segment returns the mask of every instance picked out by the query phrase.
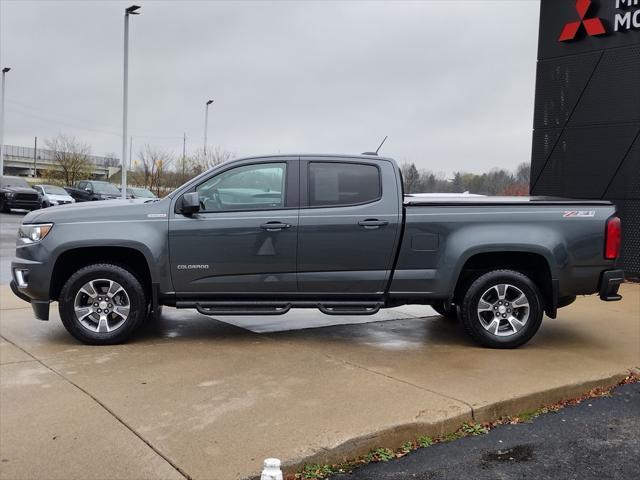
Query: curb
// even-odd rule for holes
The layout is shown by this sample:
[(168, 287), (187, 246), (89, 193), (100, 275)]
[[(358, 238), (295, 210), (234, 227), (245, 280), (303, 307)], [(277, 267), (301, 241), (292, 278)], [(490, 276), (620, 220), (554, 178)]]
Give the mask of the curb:
[[(436, 438), (456, 431), (465, 423), (484, 423), (496, 421), (500, 418), (538, 409), (551, 404), (576, 398), (598, 387), (605, 388), (613, 387), (623, 381), (632, 372), (640, 372), (640, 367), (633, 367), (622, 373), (618, 373), (608, 376), (553, 388), (509, 399), (502, 400), (459, 415), (435, 422), (413, 422), (395, 426), (376, 432), (354, 438), (333, 447), (319, 447), (319, 451), (305, 457), (283, 461), (282, 470), (287, 478), (298, 472), (305, 464), (336, 464), (365, 455), (375, 448), (384, 447), (395, 451), (405, 442), (413, 440), (424, 434)], [(260, 475), (247, 478), (251, 480), (258, 480)]]

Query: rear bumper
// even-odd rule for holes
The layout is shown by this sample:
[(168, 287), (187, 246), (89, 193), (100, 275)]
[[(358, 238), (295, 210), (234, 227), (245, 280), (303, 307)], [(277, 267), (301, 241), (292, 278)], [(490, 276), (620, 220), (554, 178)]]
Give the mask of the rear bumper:
[(599, 293), (601, 300), (606, 301), (618, 301), (622, 299), (622, 296), (617, 293), (620, 285), (624, 280), (624, 271), (620, 270), (610, 270), (603, 272), (600, 282)]

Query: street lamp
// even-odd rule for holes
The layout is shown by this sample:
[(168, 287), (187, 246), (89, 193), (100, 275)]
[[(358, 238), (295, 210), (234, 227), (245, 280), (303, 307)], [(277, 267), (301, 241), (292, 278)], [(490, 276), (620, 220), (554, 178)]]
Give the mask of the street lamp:
[(205, 109), (205, 120), (204, 141), (204, 156), (206, 160), (207, 139), (208, 121), (208, 113), (209, 105), (213, 103), (215, 101), (211, 99), (206, 102)]
[(129, 15), (139, 15), (137, 11), (141, 6), (133, 5), (125, 9), (124, 30), (124, 62), (123, 85), (123, 126), (122, 149), (122, 168), (121, 172), (122, 192), (122, 198), (125, 199), (127, 198), (127, 150), (127, 125), (128, 103), (128, 53), (129, 31)]
[(1, 94), (0, 117), (0, 176), (2, 176), (4, 172), (3, 168), (4, 168), (3, 158), (4, 152), (4, 118), (5, 96), (5, 74), (11, 70), (10, 66), (2, 69)]

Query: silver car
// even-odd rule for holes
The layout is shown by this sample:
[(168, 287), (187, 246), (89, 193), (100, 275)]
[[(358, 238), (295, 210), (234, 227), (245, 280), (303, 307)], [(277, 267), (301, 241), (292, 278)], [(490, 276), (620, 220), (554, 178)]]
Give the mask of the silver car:
[(46, 208), (52, 206), (75, 203), (75, 201), (67, 192), (64, 188), (52, 185), (35, 185), (33, 188), (42, 196), (42, 208)]

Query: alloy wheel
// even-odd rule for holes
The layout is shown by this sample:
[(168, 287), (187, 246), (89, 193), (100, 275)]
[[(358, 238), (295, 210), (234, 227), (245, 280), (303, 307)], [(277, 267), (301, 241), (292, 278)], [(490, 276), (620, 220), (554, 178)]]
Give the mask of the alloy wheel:
[(74, 308), (76, 318), (83, 327), (92, 332), (101, 333), (107, 333), (118, 329), (128, 320), (130, 309), (130, 301), (128, 293), (119, 283), (108, 279), (95, 279), (84, 284), (75, 295)]

